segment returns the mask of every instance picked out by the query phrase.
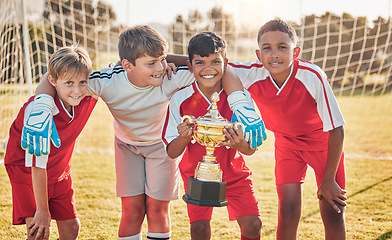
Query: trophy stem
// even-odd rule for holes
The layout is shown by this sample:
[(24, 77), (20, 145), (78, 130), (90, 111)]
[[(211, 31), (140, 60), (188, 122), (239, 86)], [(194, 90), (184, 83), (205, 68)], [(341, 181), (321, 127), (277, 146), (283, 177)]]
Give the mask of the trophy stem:
[(210, 145), (206, 146), (207, 153), (203, 156), (203, 160), (199, 162), (197, 167), (195, 170), (195, 179), (200, 180), (198, 181), (215, 182), (221, 182), (222, 180), (222, 172), (220, 168), (220, 164), (216, 161), (216, 158), (214, 154), (215, 147)]
[(210, 164), (215, 164), (216, 162), (216, 158), (214, 154), (215, 148), (214, 146), (208, 146), (207, 144), (206, 149), (206, 153), (203, 157), (203, 161)]

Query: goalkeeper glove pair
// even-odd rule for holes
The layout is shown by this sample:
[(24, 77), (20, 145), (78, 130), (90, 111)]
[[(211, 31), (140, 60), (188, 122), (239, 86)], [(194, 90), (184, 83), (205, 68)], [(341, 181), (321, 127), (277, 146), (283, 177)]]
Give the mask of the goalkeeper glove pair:
[[(59, 147), (61, 144), (57, 130), (53, 120), (53, 110), (55, 106), (54, 100), (50, 95), (42, 94), (35, 97), (33, 109), (23, 127), (21, 143), (23, 149), (28, 149), (28, 154), (33, 154), (37, 156), (46, 155), (50, 154), (50, 140), (55, 147)], [(253, 149), (261, 145), (266, 138), (264, 123), (257, 114), (242, 91), (236, 91), (229, 95), (228, 98), (229, 105), (233, 112), (232, 123), (239, 122), (245, 124), (244, 137), (247, 142), (249, 142), (251, 148)]]

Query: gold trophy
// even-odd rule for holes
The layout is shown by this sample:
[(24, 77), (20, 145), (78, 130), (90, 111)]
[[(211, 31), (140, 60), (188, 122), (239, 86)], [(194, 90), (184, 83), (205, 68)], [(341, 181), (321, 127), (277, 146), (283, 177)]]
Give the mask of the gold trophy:
[(238, 122), (234, 125), (220, 115), (216, 104), (219, 100), (219, 95), (215, 92), (212, 96), (212, 106), (206, 115), (200, 117), (195, 119), (188, 115), (186, 115), (181, 118), (182, 122), (186, 120), (194, 124), (195, 128), (193, 135), (193, 139), (201, 145), (206, 146), (206, 153), (196, 167), (194, 177), (188, 177), (187, 191), (186, 194), (182, 197), (185, 202), (199, 206), (211, 206), (216, 207), (227, 206), (228, 204), (227, 200), (225, 200), (226, 188), (226, 182), (222, 180), (222, 170), (220, 169), (220, 165), (216, 160), (214, 153), (215, 148), (220, 146), (220, 141), (225, 141), (225, 136), (222, 129), (226, 126), (234, 127), (236, 129), (241, 125), (243, 130), (245, 128), (242, 123)]

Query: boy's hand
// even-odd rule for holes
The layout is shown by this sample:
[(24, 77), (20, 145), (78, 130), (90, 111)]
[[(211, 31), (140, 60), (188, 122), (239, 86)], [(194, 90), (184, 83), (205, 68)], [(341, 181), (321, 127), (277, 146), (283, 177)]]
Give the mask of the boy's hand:
[(237, 150), (247, 155), (249, 155), (253, 154), (255, 150), (250, 148), (249, 144), (247, 142), (244, 137), (243, 131), (239, 128), (235, 130), (228, 126), (225, 126), (224, 130), (223, 128), (223, 133), (224, 133), (226, 137), (226, 141), (219, 143), (223, 146), (232, 148)]
[(341, 205), (342, 206), (346, 206), (347, 204), (346, 202), (347, 198), (346, 194), (346, 190), (341, 189), (339, 185), (337, 184), (335, 180), (327, 181), (329, 180), (323, 180), (323, 181), (319, 188), (317, 192), (317, 196), (319, 200), (325, 199), (337, 213), (340, 213), (341, 211), (338, 206), (337, 204)]
[(181, 137), (185, 138), (189, 138), (191, 141), (193, 134), (194, 124), (189, 122), (190, 121), (185, 121), (181, 123), (177, 126), (177, 128), (178, 132)]
[(262, 143), (267, 137), (265, 131), (265, 127), (263, 122), (255, 110), (249, 103), (244, 92), (240, 91), (236, 91), (229, 95), (227, 99), (229, 105), (233, 112), (231, 123), (238, 122), (242, 122), (245, 126), (245, 140), (250, 143), (251, 148), (254, 149), (262, 144)]
[(50, 139), (54, 145), (54, 146), (59, 147), (61, 144), (59, 136), (55, 125), (53, 119), (53, 111), (55, 104), (53, 99), (50, 95), (42, 94), (35, 97), (33, 108), (27, 119), (22, 131), (21, 141), (21, 145), (24, 150), (28, 148), (28, 152), (37, 156), (44, 155), (48, 155), (50, 151)]
[(167, 63), (167, 67), (166, 70), (168, 77), (169, 81), (171, 78), (172, 74), (176, 74), (176, 65), (173, 63)]
[(50, 226), (50, 222), (51, 218), (50, 213), (46, 211), (39, 211), (37, 210), (32, 221), (28, 226), (30, 236), (36, 235), (35, 240), (41, 239), (45, 240), (49, 239)]

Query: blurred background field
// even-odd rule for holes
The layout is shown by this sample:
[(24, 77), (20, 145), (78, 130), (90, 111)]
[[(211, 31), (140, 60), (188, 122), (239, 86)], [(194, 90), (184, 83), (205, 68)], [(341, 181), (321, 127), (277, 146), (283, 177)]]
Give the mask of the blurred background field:
[[(389, 14), (371, 19), (366, 16), (352, 16), (349, 7), (345, 13), (326, 11), (322, 14), (306, 11), (299, 20), (285, 19), (284, 10), (276, 12), (276, 16), (289, 21), (296, 28), (302, 50), (301, 58), (314, 62), (325, 70), (345, 118), (345, 151), (347, 171), (348, 205), (346, 214), (348, 239), (392, 239), (392, 133), (392, 43), (391, 0), (379, 1), (374, 4), (381, 10), (389, 9)], [(117, 39), (119, 32), (128, 25), (116, 20), (123, 16), (116, 11), (119, 7), (106, 1), (84, 0), (39, 0), (36, 5), (42, 2), (42, 12), (35, 14), (23, 12), (22, 0), (0, 0), (0, 37), (0, 140), (2, 144), (6, 141), (9, 128), (21, 106), (31, 95), (46, 69), (47, 61), (53, 51), (64, 45), (77, 44), (88, 49), (96, 70), (118, 60)], [(115, 195), (115, 183), (112, 117), (101, 99), (77, 142), (73, 162), (73, 176), (78, 210), (82, 225), (80, 239), (116, 239), (121, 210), (120, 201)], [(163, 21), (148, 23), (161, 32), (168, 41), (170, 53), (186, 54), (186, 44), (190, 37), (197, 32), (207, 30), (215, 31), (226, 39), (229, 45), (228, 56), (230, 61), (255, 61), (255, 53), (257, 28), (269, 19), (265, 16), (256, 26), (249, 24), (239, 24), (238, 17), (235, 9), (229, 9), (219, 0), (204, 12), (198, 10), (203, 3), (207, 6), (207, 1), (202, 0), (191, 10), (182, 10), (164, 26)], [(247, 158), (247, 162), (252, 170), (263, 223), (263, 239), (274, 239), (277, 221), (277, 199), (274, 182), (273, 135), (268, 131), (268, 139), (253, 156)], [(298, 239), (323, 239), (323, 228), (319, 214), (313, 170), (309, 170), (304, 189), (304, 204)], [(4, 167), (0, 167), (0, 239), (24, 239), (25, 226), (11, 226), (11, 188)], [(225, 208), (216, 208), (213, 218), (213, 239), (239, 239), (239, 230), (235, 222), (228, 222)], [(173, 239), (189, 239), (189, 228), (185, 204), (181, 199), (171, 204)], [(247, 6), (266, 7), (260, 12), (265, 14), (267, 3), (261, 6), (256, 0), (232, 0), (224, 2)], [(310, 0), (277, 0), (277, 3), (297, 3), (297, 11), (305, 10), (305, 6), (318, 3)], [(147, 15), (163, 7), (161, 2), (145, 1), (151, 9), (133, 8)], [(181, 3), (171, 0), (167, 3), (173, 8), (180, 8)], [(51, 239), (57, 239), (55, 224), (53, 221)], [(132, 1), (122, 0), (126, 7), (134, 6)], [(356, 1), (349, 0), (343, 4), (359, 5)], [(0, 143), (0, 160), (5, 148)]]

